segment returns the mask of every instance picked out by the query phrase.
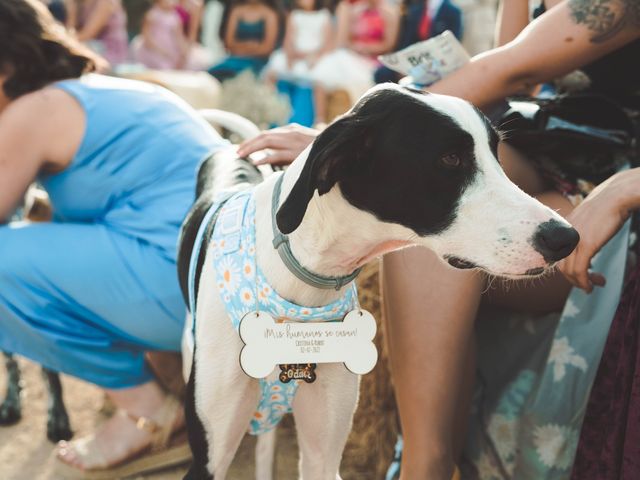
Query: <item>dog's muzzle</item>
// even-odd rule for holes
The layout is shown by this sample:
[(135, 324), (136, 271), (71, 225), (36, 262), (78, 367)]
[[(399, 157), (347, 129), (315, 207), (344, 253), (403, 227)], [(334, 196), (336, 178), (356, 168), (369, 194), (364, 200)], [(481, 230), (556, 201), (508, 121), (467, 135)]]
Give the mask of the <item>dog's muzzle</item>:
[(530, 243), (537, 252), (541, 254), (545, 261), (550, 264), (561, 260), (569, 255), (576, 247), (580, 239), (578, 232), (573, 228), (569, 226), (552, 219), (539, 225), (532, 237)]

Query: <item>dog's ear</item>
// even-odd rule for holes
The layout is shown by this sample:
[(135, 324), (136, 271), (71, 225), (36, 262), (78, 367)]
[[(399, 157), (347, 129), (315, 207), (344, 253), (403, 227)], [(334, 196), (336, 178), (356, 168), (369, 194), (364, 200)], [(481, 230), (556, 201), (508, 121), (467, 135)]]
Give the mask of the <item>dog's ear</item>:
[(364, 135), (366, 128), (363, 122), (358, 119), (355, 114), (348, 114), (328, 126), (315, 140), (300, 175), (288, 196), (279, 209), (276, 215), (277, 226), (283, 234), (289, 234), (299, 226), (306, 212), (308, 204), (317, 189), (320, 196), (328, 192), (345, 175), (356, 169), (359, 157), (361, 157), (366, 140)]

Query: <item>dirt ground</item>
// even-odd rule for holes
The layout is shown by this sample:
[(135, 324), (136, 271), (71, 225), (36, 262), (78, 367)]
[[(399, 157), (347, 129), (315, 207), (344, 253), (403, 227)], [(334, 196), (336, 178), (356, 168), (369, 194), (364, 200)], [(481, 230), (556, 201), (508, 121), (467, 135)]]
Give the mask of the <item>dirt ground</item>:
[[(54, 446), (46, 439), (46, 418), (47, 396), (38, 366), (24, 360), (19, 360), (23, 375), (23, 390), (22, 394), (23, 420), (14, 426), (0, 428), (0, 480), (59, 480), (54, 471)], [(90, 432), (102, 418), (97, 413), (101, 407), (103, 398), (99, 389), (93, 386), (72, 378), (63, 376), (64, 398), (76, 437)], [(292, 428), (279, 428), (277, 464), (277, 479), (286, 480), (297, 478), (297, 448)], [(228, 477), (233, 480), (249, 480), (254, 478), (254, 468), (253, 461), (255, 438), (247, 436), (243, 442)], [(137, 480), (181, 480), (187, 468), (182, 467), (155, 473), (151, 475), (138, 477)], [(4, 395), (6, 380), (6, 373), (3, 366), (0, 366), (0, 395)]]

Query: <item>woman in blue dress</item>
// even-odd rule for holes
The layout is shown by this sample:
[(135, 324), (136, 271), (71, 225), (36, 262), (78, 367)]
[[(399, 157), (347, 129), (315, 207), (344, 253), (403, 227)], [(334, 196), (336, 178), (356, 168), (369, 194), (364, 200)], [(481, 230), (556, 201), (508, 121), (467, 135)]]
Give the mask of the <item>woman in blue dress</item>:
[(92, 74), (95, 64), (91, 54), (68, 37), (37, 0), (1, 0), (0, 5), (0, 221), (8, 222), (32, 181), (39, 181), (49, 194), (54, 213), (54, 222), (17, 226), (5, 223), (0, 229), (0, 350), (23, 355), (49, 368), (75, 376), (103, 387), (120, 411), (91, 436), (59, 446), (59, 463), (81, 479), (133, 464), (149, 465), (184, 454), (184, 445), (172, 448), (166, 438), (184, 422), (179, 407), (157, 384), (143, 358), (146, 350), (179, 350), (185, 310), (176, 275), (176, 246), (181, 222), (193, 200), (197, 167), (206, 157), (227, 144), (177, 96), (155, 86)]
[(261, 72), (275, 48), (278, 40), (278, 13), (271, 0), (234, 0), (229, 7), (228, 18), (223, 21), (220, 32), (229, 56), (209, 69), (210, 74), (221, 81), (232, 78), (244, 70), (251, 70), (257, 77)]

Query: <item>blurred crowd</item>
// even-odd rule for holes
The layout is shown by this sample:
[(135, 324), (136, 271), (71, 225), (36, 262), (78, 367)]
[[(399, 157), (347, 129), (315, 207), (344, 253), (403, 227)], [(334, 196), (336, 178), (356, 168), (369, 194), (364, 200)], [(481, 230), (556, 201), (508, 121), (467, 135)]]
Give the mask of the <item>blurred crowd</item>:
[(149, 2), (141, 19), (127, 19), (127, 3), (120, 0), (42, 0), (47, 4), (53, 15), (82, 41), (106, 59), (114, 71), (135, 68), (162, 70), (205, 70), (222, 82), (247, 69), (271, 85), (308, 88), (313, 98), (315, 122), (326, 122), (327, 93), (344, 89), (353, 101), (375, 82), (398, 81), (399, 75), (378, 63), (377, 57), (450, 30), (460, 39), (462, 32), (462, 11), (449, 0), (212, 0), (154, 0)]

